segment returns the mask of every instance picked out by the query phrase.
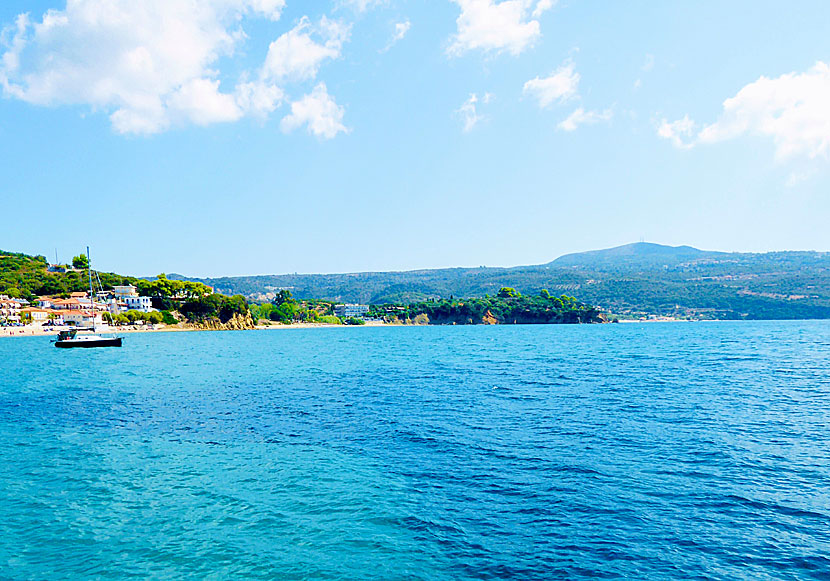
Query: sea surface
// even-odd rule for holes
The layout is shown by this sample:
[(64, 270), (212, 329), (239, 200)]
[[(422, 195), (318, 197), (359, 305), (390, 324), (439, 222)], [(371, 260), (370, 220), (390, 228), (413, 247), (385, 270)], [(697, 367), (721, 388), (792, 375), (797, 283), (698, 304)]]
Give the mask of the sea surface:
[(272, 331), (129, 334), (122, 349), (58, 350), (44, 337), (0, 339), (0, 579), (244, 578), (249, 579), (547, 579), (566, 578), (701, 579), (830, 579), (830, 321), (556, 326), (328, 328)]

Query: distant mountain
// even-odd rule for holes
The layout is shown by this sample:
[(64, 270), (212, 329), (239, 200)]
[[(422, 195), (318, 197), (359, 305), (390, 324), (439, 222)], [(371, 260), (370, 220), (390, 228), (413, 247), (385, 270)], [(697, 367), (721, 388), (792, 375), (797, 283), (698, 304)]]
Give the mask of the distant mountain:
[(717, 259), (727, 254), (720, 252), (707, 252), (688, 246), (679, 246), (675, 247), (643, 242), (638, 242), (608, 249), (598, 250), (564, 255), (548, 264), (553, 267), (568, 267), (614, 269), (625, 268), (650, 268), (668, 266), (674, 266), (680, 263), (707, 258)]
[(712, 319), (830, 318), (830, 252), (733, 253), (704, 251), (688, 246), (673, 247), (650, 243), (635, 243), (614, 248), (566, 255), (547, 264), (506, 268), (459, 268), (393, 272), (370, 272), (346, 274), (271, 275), (196, 279), (226, 294), (242, 294), (252, 300), (269, 300), (278, 289), (287, 289), (299, 298), (322, 298), (345, 302), (377, 303), (414, 301), (442, 297), (475, 297), (495, 294), (503, 286), (513, 287), (526, 294), (546, 289), (555, 294), (567, 294), (619, 315), (664, 315)]

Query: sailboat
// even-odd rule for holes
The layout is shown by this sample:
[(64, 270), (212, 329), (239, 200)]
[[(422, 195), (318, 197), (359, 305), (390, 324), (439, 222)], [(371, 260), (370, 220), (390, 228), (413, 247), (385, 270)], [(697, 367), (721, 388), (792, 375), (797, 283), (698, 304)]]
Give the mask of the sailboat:
[(110, 337), (101, 336), (96, 333), (95, 320), (95, 303), (89, 247), (87, 247), (87, 255), (89, 279), (89, 287), (90, 305), (92, 317), (92, 334), (78, 334), (78, 329), (73, 329), (60, 332), (54, 344), (59, 348), (81, 348), (104, 347), (122, 347), (122, 338), (118, 336)]

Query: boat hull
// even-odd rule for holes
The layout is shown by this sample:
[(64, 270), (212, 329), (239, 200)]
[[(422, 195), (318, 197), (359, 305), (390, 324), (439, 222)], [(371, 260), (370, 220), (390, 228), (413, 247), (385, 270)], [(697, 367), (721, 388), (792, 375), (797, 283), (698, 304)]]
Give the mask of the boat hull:
[(59, 348), (82, 348), (105, 347), (122, 347), (122, 337), (117, 337), (115, 338), (102, 338), (82, 340), (75, 339), (61, 340), (55, 341), (55, 346)]

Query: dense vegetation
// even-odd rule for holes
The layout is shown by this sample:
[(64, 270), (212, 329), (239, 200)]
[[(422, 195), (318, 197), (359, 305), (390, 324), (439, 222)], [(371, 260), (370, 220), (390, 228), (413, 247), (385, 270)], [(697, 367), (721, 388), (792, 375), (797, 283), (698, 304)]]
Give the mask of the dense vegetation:
[[(270, 302), (264, 302), (260, 304), (254, 304), (250, 306), (253, 319), (269, 320), (285, 324), (289, 324), (293, 322), (332, 322), (332, 319), (324, 320), (325, 317), (333, 317), (334, 303), (322, 300), (309, 300), (299, 301), (293, 298), (289, 290), (281, 290), (274, 295)], [(334, 317), (339, 324), (339, 319)]]
[[(23, 254), (0, 251), (0, 294), (5, 294), (15, 298), (20, 298), (32, 300), (37, 296), (48, 295), (59, 295), (68, 296), (68, 293), (88, 290), (89, 285), (87, 270), (72, 270), (65, 272), (47, 272), (48, 264), (44, 256), (31, 256)], [(136, 284), (138, 279), (103, 272), (98, 274), (104, 288), (125, 284)]]
[(516, 324), (591, 323), (605, 321), (598, 310), (569, 296), (552, 297), (545, 288), (538, 295), (530, 296), (523, 295), (512, 288), (506, 287), (501, 289), (495, 297), (472, 298), (460, 300), (454, 299), (434, 300), (408, 304), (393, 304), (373, 305), (370, 309), (369, 316), (377, 318), (382, 318), (389, 322), (424, 324)]
[[(169, 312), (178, 311), (193, 323), (214, 320), (225, 323), (236, 314), (243, 315), (248, 313), (247, 299), (240, 295), (230, 297), (219, 294), (212, 294), (211, 288), (200, 282), (168, 279), (163, 273), (153, 280), (120, 275), (113, 273), (97, 272), (97, 278), (104, 290), (110, 290), (113, 286), (130, 284), (135, 286), (139, 295), (151, 297), (153, 306), (160, 310), (161, 314), (137, 314), (137, 310), (122, 314), (118, 322), (142, 320), (146, 322), (176, 322)], [(72, 270), (87, 266), (86, 256), (76, 256), (73, 260), (73, 267), (66, 267), (66, 272), (49, 272), (46, 257), (0, 251), (0, 294), (32, 301), (38, 296), (69, 296), (69, 293), (87, 291), (89, 287), (87, 270)]]
[(281, 289), (288, 289), (301, 300), (324, 299), (345, 302), (400, 304), (444, 299), (451, 296), (482, 297), (496, 294), (501, 287), (516, 287), (528, 294), (537, 294), (545, 287), (555, 294), (575, 295), (605, 311), (624, 316), (665, 315), (679, 317), (719, 319), (763, 319), (830, 318), (830, 253), (811, 252), (735, 253), (710, 252), (687, 247), (673, 247), (639, 243), (612, 249), (564, 256), (548, 264), (509, 268), (466, 268), (328, 275), (291, 275), (198, 279), (225, 293), (240, 293), (251, 299), (268, 301)]
[(184, 300), (177, 310), (191, 321), (201, 322), (215, 320), (226, 323), (236, 315), (245, 316), (249, 311), (248, 303), (245, 298), (240, 295), (235, 295), (230, 297), (220, 294), (213, 294), (206, 296), (197, 296)]

